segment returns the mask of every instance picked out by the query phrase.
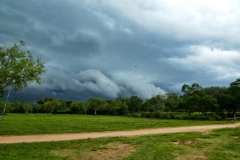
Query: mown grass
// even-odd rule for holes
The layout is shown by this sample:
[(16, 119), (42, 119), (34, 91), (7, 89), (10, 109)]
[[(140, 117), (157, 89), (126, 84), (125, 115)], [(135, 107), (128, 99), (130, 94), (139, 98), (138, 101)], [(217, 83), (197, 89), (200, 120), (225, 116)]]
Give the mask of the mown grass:
[(0, 159), (8, 160), (15, 159), (21, 160), (22, 159), (26, 160), (31, 159), (50, 159), (55, 160), (90, 159), (95, 160), (108, 159), (115, 160), (119, 159), (134, 160), (138, 159), (141, 160), (194, 160), (235, 160), (240, 159), (240, 128), (229, 128), (225, 129), (220, 129), (209, 132), (202, 133), (198, 132), (188, 133), (164, 134), (145, 136), (137, 136), (129, 138), (123, 137), (79, 140), (70, 141), (52, 142), (31, 143), (11, 144), (0, 144)]
[(54, 115), (50, 116), (45, 114), (37, 115), (32, 114), (28, 115), (8, 114), (4, 120), (0, 120), (0, 135), (18, 135), (41, 134), (71, 133), (94, 132), (112, 131), (127, 130), (131, 130), (149, 128), (173, 127), (182, 126), (207, 125), (211, 124), (215, 124), (234, 123), (233, 121), (227, 121), (229, 122), (221, 121), (201, 121), (193, 120), (195, 121), (189, 120), (163, 120), (155, 119), (135, 118), (115, 116), (102, 116), (80, 115)]

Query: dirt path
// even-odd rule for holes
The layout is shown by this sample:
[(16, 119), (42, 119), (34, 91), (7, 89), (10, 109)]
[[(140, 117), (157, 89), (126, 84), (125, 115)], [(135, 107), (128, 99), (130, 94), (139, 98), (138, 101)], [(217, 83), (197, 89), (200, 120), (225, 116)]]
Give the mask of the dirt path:
[(156, 134), (174, 133), (185, 132), (205, 132), (213, 129), (228, 128), (240, 127), (240, 123), (237, 123), (233, 124), (215, 125), (195, 126), (191, 126), (177, 127), (167, 128), (147, 129), (138, 130), (130, 131), (123, 131), (105, 132), (83, 133), (63, 134), (56, 134), (40, 135), (36, 135), (16, 136), (0, 136), (0, 143), (13, 143), (32, 142), (42, 142), (53, 141), (74, 140), (79, 139), (96, 138), (107, 137), (111, 137), (126, 136), (124, 137), (131, 136), (149, 135)]

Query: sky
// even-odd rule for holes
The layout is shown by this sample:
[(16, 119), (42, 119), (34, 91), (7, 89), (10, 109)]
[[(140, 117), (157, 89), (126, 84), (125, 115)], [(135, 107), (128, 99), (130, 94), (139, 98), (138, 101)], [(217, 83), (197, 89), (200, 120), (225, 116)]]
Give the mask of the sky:
[(33, 102), (48, 97), (65, 100), (85, 101), (91, 97), (99, 97), (105, 99), (114, 99), (120, 97), (138, 96), (144, 99), (150, 98), (155, 95), (172, 92), (181, 93), (181, 85), (197, 83), (204, 87), (215, 86), (227, 86), (240, 77), (240, 1), (236, 0), (163, 0), (111, 0), (47, 0), (35, 1), (23, 0), (19, 1), (13, 0), (0, 0), (0, 45), (16, 43), (20, 39), (25, 41), (28, 49), (32, 52), (34, 57), (40, 57), (45, 64), (47, 72), (41, 75), (42, 85), (31, 83), (19, 93), (11, 92), (10, 99), (22, 98)]

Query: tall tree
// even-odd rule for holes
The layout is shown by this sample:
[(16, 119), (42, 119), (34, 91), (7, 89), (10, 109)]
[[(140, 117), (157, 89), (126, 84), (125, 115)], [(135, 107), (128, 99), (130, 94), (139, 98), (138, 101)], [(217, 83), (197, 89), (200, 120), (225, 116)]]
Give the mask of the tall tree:
[(195, 83), (194, 83), (190, 86), (186, 84), (185, 83), (182, 87), (182, 92), (184, 92), (184, 94), (181, 99), (181, 104), (184, 106), (185, 110), (188, 114), (189, 115), (192, 113), (198, 111), (203, 113), (201, 114), (205, 114), (208, 110), (209, 111), (215, 112), (218, 106), (217, 101), (214, 97), (211, 96), (206, 94), (203, 90), (203, 89), (199, 84)]
[(36, 112), (36, 116), (37, 115), (39, 111), (42, 107), (42, 104), (33, 104), (33, 108)]
[[(39, 85), (41, 82), (40, 75), (46, 71), (45, 68), (44, 63), (40, 61), (42, 60), (39, 58), (34, 59), (31, 52), (28, 50), (24, 50), (20, 48), (25, 46), (25, 45), (24, 41), (20, 40), (18, 45), (15, 42), (13, 46), (0, 46), (0, 98), (4, 96), (7, 92), (7, 90), (10, 90), (19, 91), (24, 87), (26, 87), (29, 83), (34, 82), (38, 83)], [(4, 116), (4, 111), (3, 114)]]
[(90, 107), (89, 103), (85, 102), (83, 104), (82, 102), (81, 108), (84, 112), (85, 116), (86, 115), (88, 110)]
[(128, 109), (130, 112), (137, 112), (141, 111), (141, 106), (143, 102), (143, 100), (137, 96), (133, 96), (131, 97), (130, 98), (128, 102), (127, 101)]
[(177, 107), (179, 103), (179, 96), (175, 93), (167, 93), (167, 95), (166, 93), (167, 97), (165, 101), (166, 110), (171, 111), (169, 112), (173, 112)]
[(54, 110), (57, 111), (62, 105), (61, 101), (60, 101), (56, 99), (53, 99), (46, 101), (44, 104), (45, 109), (48, 114), (51, 115)]
[(28, 115), (29, 111), (32, 110), (32, 104), (31, 103), (24, 100), (25, 99), (18, 98), (16, 99), (15, 100), (16, 105), (17, 105), (23, 109), (26, 115)]
[(82, 106), (82, 102), (78, 102), (74, 101), (70, 104), (71, 113), (79, 114), (81, 111)]
[(108, 101), (108, 104), (111, 111), (113, 111), (114, 115), (117, 115), (118, 114), (118, 110), (122, 107), (123, 107), (124, 103), (122, 103), (121, 99), (117, 98), (119, 99), (113, 100)]
[(236, 111), (239, 110), (240, 110), (240, 78), (239, 78), (234, 81), (235, 82), (230, 83), (230, 88), (229, 86), (231, 97), (232, 95), (232, 112), (234, 115)]
[(143, 103), (142, 104), (143, 110), (152, 112), (156, 110), (160, 110), (165, 108), (165, 103), (166, 95), (155, 95), (157, 96), (153, 96), (149, 99), (148, 99)]
[(185, 83), (182, 87), (182, 90), (180, 91), (184, 92), (185, 95), (191, 94), (193, 92), (197, 90), (201, 90), (204, 88), (200, 87), (202, 86), (197, 83), (194, 83), (190, 86), (186, 84)]
[(97, 111), (104, 107), (105, 101), (99, 98), (96, 98), (92, 97), (88, 99), (88, 101), (90, 108), (94, 110), (94, 115), (97, 115)]
[(218, 109), (217, 113), (218, 112), (219, 114), (223, 114), (226, 110), (229, 114), (231, 112), (232, 100), (232, 96), (228, 87), (210, 86), (212, 87), (208, 87), (204, 88), (204, 92), (208, 95), (210, 95), (216, 99), (219, 106)]

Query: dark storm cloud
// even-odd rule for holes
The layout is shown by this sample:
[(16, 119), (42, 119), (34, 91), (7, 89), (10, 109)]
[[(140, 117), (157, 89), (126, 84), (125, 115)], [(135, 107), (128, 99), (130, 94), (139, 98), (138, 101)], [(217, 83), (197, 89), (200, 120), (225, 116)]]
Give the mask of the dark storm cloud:
[(99, 39), (88, 33), (78, 33), (72, 37), (69, 38), (65, 37), (64, 38), (60, 44), (53, 45), (52, 48), (53, 50), (59, 52), (57, 53), (62, 53), (66, 55), (66, 54), (70, 56), (72, 55), (79, 56), (89, 56), (102, 53), (101, 52), (101, 43)]
[(57, 68), (53, 67), (49, 67), (49, 69), (47, 73), (43, 75), (42, 80), (42, 84), (40, 88), (37, 84), (32, 84), (27, 88), (23, 89), (23, 90), (19, 96), (33, 101), (37, 101), (39, 97), (55, 97), (67, 100), (69, 99), (80, 100), (87, 100), (83, 98), (97, 96), (103, 98), (115, 98), (120, 95), (122, 91), (125, 92), (125, 89), (117, 84), (98, 70), (90, 70), (82, 71), (77, 74), (69, 73), (65, 73)]
[(41, 57), (46, 64), (47, 72), (42, 75), (43, 85), (32, 84), (13, 97), (20, 96), (32, 101), (47, 97), (53, 97), (63, 99), (85, 100), (92, 96), (97, 96), (105, 99), (137, 95), (143, 98), (148, 98), (154, 95), (169, 92), (179, 92), (181, 87), (185, 83), (190, 84), (195, 82), (205, 86), (216, 85), (227, 85), (240, 76), (240, 72), (236, 69), (240, 67), (239, 39), (236, 35), (240, 34), (238, 17), (239, 13), (239, 3), (234, 1), (210, 2), (190, 1), (184, 0), (184, 2), (169, 0), (134, 1), (120, 0), (113, 1), (99, 0), (66, 1), (62, 0), (20, 1), (4, 0), (0, 2), (0, 44), (11, 44), (22, 38), (27, 44), (27, 48), (33, 52), (34, 56)]

